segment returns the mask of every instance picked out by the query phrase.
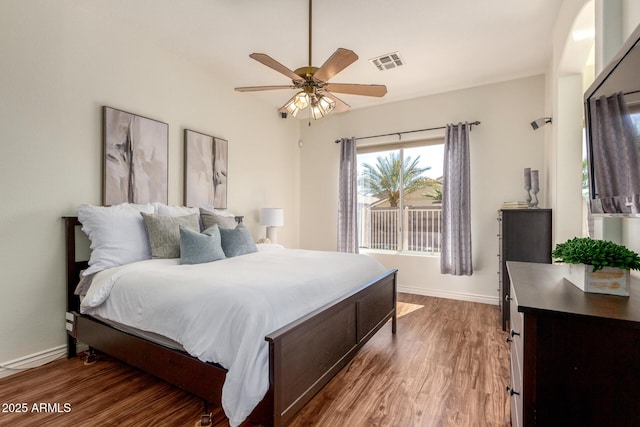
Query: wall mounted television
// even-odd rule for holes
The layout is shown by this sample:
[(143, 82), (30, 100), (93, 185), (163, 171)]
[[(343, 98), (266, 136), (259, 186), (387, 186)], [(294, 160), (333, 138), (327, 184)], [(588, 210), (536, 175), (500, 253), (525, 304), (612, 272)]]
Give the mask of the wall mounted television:
[(640, 216), (640, 26), (638, 26), (620, 51), (596, 78), (594, 82), (585, 93), (585, 117), (587, 141), (587, 157), (589, 180), (590, 209), (593, 214), (604, 214), (610, 216)]

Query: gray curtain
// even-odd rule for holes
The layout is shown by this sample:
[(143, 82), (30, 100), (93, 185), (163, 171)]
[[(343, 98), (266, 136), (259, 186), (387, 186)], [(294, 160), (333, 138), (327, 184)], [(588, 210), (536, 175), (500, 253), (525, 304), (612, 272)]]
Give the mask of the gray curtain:
[(456, 275), (472, 275), (472, 249), (470, 219), (470, 170), (469, 147), (469, 125), (461, 123), (457, 125), (447, 125), (445, 138), (442, 213), (442, 238), (441, 261), (441, 273)]
[(640, 213), (640, 163), (634, 127), (630, 117), (623, 94), (619, 93), (609, 97), (603, 96), (598, 99), (590, 99), (590, 106), (592, 129), (593, 168), (596, 179), (596, 191), (602, 203), (602, 213)]
[(356, 144), (355, 138), (342, 138), (340, 142), (341, 149), (339, 179), (338, 231), (338, 251), (354, 253), (358, 253), (357, 210), (357, 167)]

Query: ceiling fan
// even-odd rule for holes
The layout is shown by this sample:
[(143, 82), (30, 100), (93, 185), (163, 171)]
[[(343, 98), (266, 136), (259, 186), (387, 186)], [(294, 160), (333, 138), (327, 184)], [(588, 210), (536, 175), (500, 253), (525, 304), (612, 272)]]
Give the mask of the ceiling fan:
[(286, 85), (235, 87), (235, 91), (244, 92), (286, 89), (301, 89), (278, 110), (284, 118), (288, 114), (295, 117), (299, 111), (310, 106), (314, 119), (319, 119), (332, 112), (342, 112), (348, 110), (350, 106), (335, 96), (332, 92), (346, 94), (381, 97), (387, 93), (387, 86), (381, 85), (348, 84), (342, 83), (328, 83), (330, 79), (356, 61), (358, 57), (353, 51), (342, 48), (337, 49), (325, 62), (320, 68), (312, 66), (312, 0), (309, 1), (309, 65), (298, 68), (293, 71), (264, 53), (253, 53), (249, 56), (253, 59), (292, 79), (292, 84)]

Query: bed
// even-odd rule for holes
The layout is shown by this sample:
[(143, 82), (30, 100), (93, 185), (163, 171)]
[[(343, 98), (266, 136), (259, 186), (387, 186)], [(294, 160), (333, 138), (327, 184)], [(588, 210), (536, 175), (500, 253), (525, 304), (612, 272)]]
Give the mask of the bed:
[[(389, 320), (392, 324), (392, 334), (396, 333), (396, 269), (383, 273), (342, 295), (266, 334), (268, 365), (268, 391), (247, 417), (247, 421), (268, 426), (285, 426), (299, 410), (336, 374), (351, 360), (359, 349)], [(87, 268), (87, 261), (76, 261), (76, 235), (81, 224), (77, 217), (64, 217), (66, 240), (68, 357), (76, 357), (76, 342), (81, 342), (95, 349), (158, 377), (203, 399), (205, 406), (202, 424), (208, 423), (207, 405), (221, 405), (227, 369), (216, 363), (204, 362), (181, 349), (164, 345), (147, 336), (141, 336), (100, 319), (80, 312), (80, 301), (75, 292), (80, 271)]]

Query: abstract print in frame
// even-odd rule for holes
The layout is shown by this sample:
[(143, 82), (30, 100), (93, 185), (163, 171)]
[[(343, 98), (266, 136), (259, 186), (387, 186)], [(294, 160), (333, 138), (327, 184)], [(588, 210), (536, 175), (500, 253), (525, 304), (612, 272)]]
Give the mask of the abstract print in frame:
[(167, 203), (168, 199), (168, 124), (105, 106), (103, 110), (104, 171), (103, 182), (103, 205), (108, 206), (125, 202), (142, 204), (156, 202)]
[(191, 130), (185, 128), (184, 136), (185, 151), (184, 155), (185, 163), (185, 176), (184, 201), (185, 205), (190, 207), (209, 206), (219, 209), (227, 209), (227, 178), (228, 156), (228, 141)]

